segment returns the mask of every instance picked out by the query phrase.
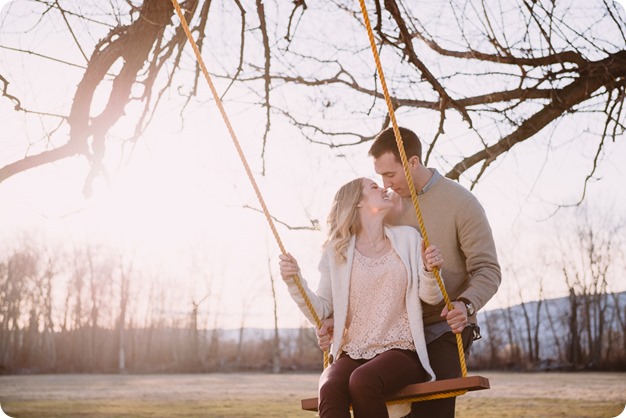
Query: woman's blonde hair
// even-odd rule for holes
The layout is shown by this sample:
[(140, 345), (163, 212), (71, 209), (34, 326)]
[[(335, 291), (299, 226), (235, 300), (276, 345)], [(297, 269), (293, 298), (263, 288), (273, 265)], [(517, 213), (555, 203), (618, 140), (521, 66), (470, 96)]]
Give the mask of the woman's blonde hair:
[(328, 235), (324, 247), (332, 245), (337, 259), (342, 262), (346, 262), (346, 250), (350, 240), (351, 236), (357, 234), (361, 228), (357, 210), (358, 203), (362, 200), (363, 194), (363, 178), (358, 178), (347, 183), (340, 188), (335, 195), (331, 209), (327, 219), (328, 231)]

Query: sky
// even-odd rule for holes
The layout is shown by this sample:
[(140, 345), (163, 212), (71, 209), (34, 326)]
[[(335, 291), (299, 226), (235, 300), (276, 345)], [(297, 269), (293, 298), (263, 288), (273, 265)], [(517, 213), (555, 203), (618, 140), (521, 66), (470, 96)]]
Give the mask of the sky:
[[(143, 276), (134, 289), (136, 298), (146, 294), (152, 280), (167, 283), (171, 292), (169, 297), (183, 301), (181, 309), (168, 314), (184, 316), (191, 301), (203, 300), (200, 310), (206, 313), (206, 321), (226, 326), (272, 326), (272, 305), (269, 272), (276, 278), (279, 326), (298, 326), (305, 322), (280, 280), (277, 266), (278, 248), (262, 214), (245, 206), (259, 207), (222, 120), (211, 101), (193, 110), (182, 127), (177, 108), (164, 104), (155, 121), (134, 147), (111, 147), (108, 179), (98, 178), (92, 197), (83, 196), (82, 187), (89, 166), (80, 158), (64, 160), (14, 176), (0, 184), (0, 248), (8, 249), (24, 231), (67, 249), (81, 242), (106, 242), (133, 260)], [(541, 254), (550, 254), (549, 239), (554, 232), (554, 202), (574, 202), (579, 199), (584, 172), (578, 168), (588, 159), (593, 147), (564, 140), (555, 154), (547, 154), (545, 146), (530, 142), (495, 163), (495, 168), (473, 189), (489, 216), (505, 273), (503, 286), (486, 308), (491, 309), (517, 303), (520, 293), (528, 301), (539, 292), (531, 274), (544, 274), (528, 270)], [(310, 226), (313, 219), (323, 225), (335, 190), (342, 184), (359, 175), (378, 179), (367, 155), (367, 145), (342, 150), (345, 156), (329, 158), (328, 150), (296, 139), (301, 134), (290, 126), (275, 127), (267, 152), (267, 174), (261, 177), (258, 138), (264, 127), (263, 111), (239, 103), (227, 108), (270, 211), (276, 218), (293, 226)], [(74, 92), (67, 87), (80, 73), (80, 69), (71, 69), (0, 49), (0, 73), (16, 81), (10, 86), (31, 100), (29, 107), (53, 110), (67, 105)], [(597, 216), (626, 215), (626, 195), (623, 191), (626, 175), (626, 147), (622, 138), (610, 145), (586, 197)], [(44, 146), (46, 139), (36, 134), (49, 121), (16, 117), (10, 101), (0, 98), (0, 167), (29, 151), (28, 141), (33, 149)], [(279, 223), (277, 228), (286, 248), (298, 258), (305, 276), (315, 288), (317, 263), (324, 231), (291, 231)], [(36, 34), (27, 39), (15, 36), (10, 25), (0, 29), (0, 46), (12, 45), (32, 49), (54, 48), (58, 57), (73, 56), (61, 31), (37, 38)], [(548, 297), (564, 295), (561, 280), (545, 288)], [(444, 154), (435, 157), (431, 165), (438, 169)], [(576, 127), (558, 126), (564, 135)], [(131, 127), (119, 126), (118, 138)], [(615, 290), (624, 290), (626, 285), (615, 284)]]

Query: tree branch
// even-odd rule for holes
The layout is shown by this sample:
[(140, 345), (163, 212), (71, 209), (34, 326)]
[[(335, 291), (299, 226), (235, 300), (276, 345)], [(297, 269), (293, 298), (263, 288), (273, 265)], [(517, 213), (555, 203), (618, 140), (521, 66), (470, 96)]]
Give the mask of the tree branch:
[(269, 133), (271, 125), (271, 121), (270, 117), (271, 113), (270, 96), (271, 81), (270, 72), (271, 54), (267, 30), (265, 12), (264, 6), (262, 0), (256, 0), (256, 4), (262, 38), (263, 42), (264, 58), (263, 78), (264, 80), (264, 96), (263, 105), (265, 108), (265, 113), (266, 123), (263, 135), (261, 156), (262, 162), (262, 175), (265, 175), (265, 152)]
[[(433, 75), (423, 62), (418, 58), (412, 43), (412, 38), (401, 15), (395, 0), (385, 0), (385, 4), (386, 8), (391, 14), (399, 28), (401, 38), (404, 44), (404, 52), (410, 62), (419, 70), (426, 81), (430, 83), (433, 88), (439, 95), (441, 104), (439, 108), (441, 112), (450, 107), (455, 109), (461, 113), (462, 117), (472, 127), (472, 122), (470, 117), (465, 109), (449, 96), (445, 89)], [(445, 115), (442, 114), (440, 118), (445, 119)]]
[(606, 87), (608, 91), (616, 87), (615, 80), (622, 78), (621, 84), (626, 83), (626, 49), (610, 56), (603, 60), (589, 63), (585, 68), (581, 77), (562, 89), (555, 89), (551, 102), (526, 120), (512, 133), (502, 138), (495, 144), (465, 158), (445, 175), (451, 179), (458, 180), (460, 175), (479, 162), (484, 160), (485, 168), (499, 156), (508, 151), (515, 145), (531, 137), (568, 110), (590, 98), (594, 92), (602, 87)]
[[(274, 221), (283, 225), (290, 230), (301, 230), (318, 231), (320, 230), (319, 221), (316, 219), (310, 219), (311, 226), (292, 226), (278, 219), (272, 215), (270, 216)], [(260, 213), (264, 213), (263, 211), (257, 208), (252, 207), (244, 203), (243, 207)]]

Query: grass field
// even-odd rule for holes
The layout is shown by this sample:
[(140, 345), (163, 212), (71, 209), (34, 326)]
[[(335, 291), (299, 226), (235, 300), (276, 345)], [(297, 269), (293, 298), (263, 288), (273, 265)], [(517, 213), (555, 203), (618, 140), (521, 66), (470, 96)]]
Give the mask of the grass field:
[[(195, 375), (50, 375), (0, 376), (0, 404), (4, 413), (13, 418), (52, 418), (171, 417), (251, 418), (256, 417), (315, 417), (316, 413), (300, 411), (300, 399), (316, 396), (317, 374), (199, 374)], [(489, 378), (492, 388), (485, 391), (469, 393), (457, 399), (457, 418), (546, 417), (615, 417), (623, 413), (626, 403), (626, 373), (562, 373), (526, 374), (488, 372), (480, 374)]]

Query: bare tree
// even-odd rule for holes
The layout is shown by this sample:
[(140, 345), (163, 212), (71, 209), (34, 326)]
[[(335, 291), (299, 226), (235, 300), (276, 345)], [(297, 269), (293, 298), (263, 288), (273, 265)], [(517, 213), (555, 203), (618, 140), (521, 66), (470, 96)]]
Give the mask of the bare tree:
[[(77, 245), (72, 250), (54, 254), (42, 245), (26, 241), (15, 241), (15, 248), (2, 253), (0, 260), (0, 371), (12, 373), (27, 370), (33, 372), (137, 372), (172, 371), (181, 372), (214, 370), (229, 371), (236, 369), (271, 371), (282, 365), (283, 357), (277, 358), (281, 343), (278, 333), (276, 311), (273, 336), (245, 332), (246, 320), (250, 314), (249, 306), (258, 293), (258, 289), (250, 289), (242, 300), (244, 306), (239, 341), (231, 341), (219, 326), (216, 314), (209, 342), (205, 343), (200, 307), (209, 297), (193, 300), (191, 314), (167, 281), (152, 280), (146, 301), (137, 300), (141, 272), (137, 271), (133, 258), (123, 257), (118, 250), (102, 245), (91, 244)], [(315, 335), (308, 329), (296, 354), (284, 355), (285, 363), (304, 368), (315, 368), (320, 362), (320, 352), (315, 346)]]
[(43, 352), (46, 363), (43, 369), (52, 370), (56, 367), (57, 359), (56, 345), (54, 341), (55, 331), (55, 326), (53, 318), (53, 305), (54, 301), (53, 292), (53, 285), (57, 272), (56, 261), (59, 260), (48, 253), (48, 259), (42, 279), (42, 284), (38, 288), (42, 294), (42, 313), (44, 318), (43, 333)]
[[(531, 365), (536, 366), (540, 359), (539, 353), (540, 347), (539, 331), (541, 326), (540, 314), (543, 300), (543, 285), (541, 282), (539, 295), (535, 302), (531, 305), (525, 302), (520, 290), (520, 305), (524, 319), (525, 327), (527, 354), (528, 361)], [(530, 311), (534, 308), (534, 312)]]
[(523, 352), (520, 346), (524, 338), (521, 336), (517, 326), (517, 314), (512, 310), (505, 310), (503, 313), (503, 319), (505, 330), (505, 334), (507, 337), (504, 347), (501, 348), (500, 355), (504, 363), (504, 366), (508, 368), (517, 368), (522, 366), (522, 360)]
[(273, 305), (274, 333), (273, 345), (272, 354), (272, 370), (274, 374), (280, 373), (281, 369), (281, 358), (280, 356), (281, 350), (279, 333), (278, 318), (277, 297), (275, 287), (275, 280), (272, 271), (271, 263), (271, 259), (268, 259), (268, 272), (270, 280)]
[(614, 305), (616, 308), (616, 318), (618, 326), (621, 331), (622, 340), (621, 343), (622, 344), (621, 351), (624, 354), (626, 354), (626, 303), (621, 304), (619, 298), (617, 294), (614, 294), (613, 297)]
[[(617, 266), (613, 257), (624, 246), (624, 220), (609, 216), (591, 216), (587, 206), (577, 209), (572, 237), (565, 234), (561, 237), (561, 246), (563, 254), (563, 276), (570, 293), (570, 332), (571, 338), (569, 356), (575, 368), (581, 361), (585, 367), (599, 367), (606, 349), (607, 331), (610, 327), (608, 314), (610, 305), (613, 300), (609, 295), (609, 278), (616, 274), (612, 272)], [(617, 304), (612, 307), (611, 311), (620, 310), (619, 299), (614, 299)]]
[(569, 322), (569, 329), (567, 358), (573, 369), (576, 369), (580, 366), (581, 358), (580, 335), (578, 319), (578, 300), (575, 292), (573, 288), (570, 288), (570, 294), (569, 299), (570, 303)]
[(202, 357), (200, 353), (200, 340), (201, 332), (198, 325), (198, 311), (199, 307), (211, 294), (207, 294), (198, 301), (192, 300), (192, 308), (190, 322), (191, 323), (190, 327), (191, 339), (190, 343), (191, 351), (191, 364), (193, 368), (198, 369), (202, 362)]
[[(487, 367), (484, 365), (488, 365), (492, 367), (499, 367), (501, 362), (499, 358), (502, 347), (505, 345), (501, 337), (504, 334), (498, 325), (500, 323), (499, 318), (496, 314), (485, 310), (483, 314), (485, 318), (484, 325), (488, 338), (486, 339), (488, 344), (488, 354), (479, 367)], [(469, 357), (470, 361), (475, 361), (476, 354), (474, 353)]]
[(251, 301), (255, 298), (253, 294), (249, 294), (244, 296), (241, 300), (241, 317), (238, 335), (236, 363), (235, 366), (237, 370), (241, 370), (245, 364), (244, 359), (245, 355), (244, 351), (245, 331), (245, 326), (247, 318), (249, 314), (249, 309)]
[[(419, 127), (418, 132), (427, 145), (425, 161), (439, 154), (450, 178), (457, 179), (464, 175), (475, 185), (494, 162), (528, 140), (549, 143), (556, 128), (575, 120), (580, 128), (577, 140), (593, 143), (596, 151), (584, 167), (585, 179), (581, 187), (581, 201), (608, 148), (624, 130), (623, 101), (626, 89), (626, 17), (622, 8), (613, 1), (567, 2), (517, 0), (511, 1), (424, 2), (417, 8), (402, 0), (369, 1), (371, 18), (396, 109), (409, 120), (424, 117), (439, 123)], [(225, 80), (224, 99), (233, 86), (249, 94), (243, 99), (264, 109), (266, 125), (262, 140), (262, 157), (278, 117), (299, 127), (306, 139), (335, 149), (368, 141), (388, 120), (356, 2), (336, 0), (312, 3), (294, 1), (290, 10), (280, 2), (235, 2), (213, 9), (209, 0), (184, 0), (181, 4), (201, 52), (239, 51), (211, 68), (214, 77)], [(126, 137), (132, 147), (153, 117), (158, 104), (178, 95), (182, 110), (197, 96), (200, 72), (194, 58), (185, 53), (186, 38), (168, 0), (110, 1), (110, 13), (101, 13), (103, 3), (63, 3), (47, 0), (17, 2), (9, 8), (5, 23), (20, 14), (18, 3), (28, 3), (38, 19), (31, 24), (43, 31), (47, 25), (63, 24), (85, 65), (69, 108), (51, 110), (35, 109), (34, 101), (11, 88), (25, 81), (2, 73), (2, 97), (26, 116), (56, 121), (43, 137), (68, 136), (66, 141), (48, 141), (44, 148), (21, 144), (26, 153), (0, 167), (0, 182), (31, 168), (76, 155), (85, 156), (92, 166), (84, 186), (88, 194), (94, 177), (106, 172), (103, 158), (113, 131), (122, 121), (136, 126)], [(28, 51), (16, 45), (1, 45), (7, 55), (52, 61), (57, 65), (75, 65), (42, 51)], [(84, 36), (77, 27), (108, 27), (108, 32), (95, 42)], [(101, 111), (93, 104), (96, 93), (102, 89), (111, 91)], [(453, 152), (439, 143), (445, 134)], [(464, 131), (453, 127), (458, 120), (464, 121)]]
[[(557, 365), (564, 364), (569, 361), (567, 359), (568, 356), (566, 351), (568, 347), (564, 347), (564, 343), (562, 340), (562, 329), (568, 329), (564, 323), (560, 320), (563, 316), (559, 315), (555, 316), (551, 311), (550, 307), (546, 304), (544, 307), (547, 321), (552, 338), (552, 344), (556, 349), (557, 357), (555, 360)], [(569, 342), (565, 342), (566, 346)]]
[(56, 351), (52, 340), (54, 331), (52, 290), (56, 272), (55, 262), (49, 258), (45, 247), (35, 243), (30, 239), (17, 240), (14, 249), (6, 253), (5, 259), (0, 262), (0, 369), (12, 370), (19, 369), (43, 370), (50, 371), (57, 367)]
[(131, 260), (127, 265), (121, 254), (119, 260), (119, 314), (117, 323), (119, 342), (119, 348), (118, 367), (119, 371), (126, 371), (126, 327), (127, 315), (129, 308), (131, 285), (131, 279), (133, 275), (133, 264)]

